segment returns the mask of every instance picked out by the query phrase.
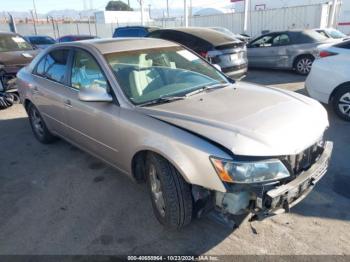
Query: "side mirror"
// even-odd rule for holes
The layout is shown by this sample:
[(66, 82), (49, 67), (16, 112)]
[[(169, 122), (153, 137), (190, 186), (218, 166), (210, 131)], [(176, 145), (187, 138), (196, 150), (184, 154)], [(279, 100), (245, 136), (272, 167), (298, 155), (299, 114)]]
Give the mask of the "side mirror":
[(217, 70), (222, 71), (222, 70), (221, 66), (217, 64), (213, 64), (213, 65)]
[(112, 96), (107, 92), (105, 88), (98, 86), (92, 86), (89, 88), (80, 88), (78, 95), (79, 100), (86, 102), (112, 102), (113, 100)]

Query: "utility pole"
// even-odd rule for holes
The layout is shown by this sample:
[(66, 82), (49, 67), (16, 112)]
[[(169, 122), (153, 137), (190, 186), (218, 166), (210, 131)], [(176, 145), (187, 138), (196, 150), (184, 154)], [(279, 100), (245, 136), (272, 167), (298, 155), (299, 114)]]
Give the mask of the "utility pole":
[(184, 26), (187, 27), (188, 27), (188, 11), (187, 4), (187, 0), (184, 0)]
[(243, 29), (244, 33), (247, 33), (248, 27), (248, 14), (249, 4), (249, 0), (245, 0), (244, 16), (244, 25)]
[(130, 9), (130, 0), (128, 0), (128, 5)]
[(140, 7), (141, 11), (141, 25), (144, 26), (144, 11), (143, 4), (143, 0), (139, 0)]
[(149, 15), (150, 20), (151, 18), (151, 4), (148, 5), (149, 9), (148, 8)]
[(166, 9), (167, 7), (166, 11), (167, 9), (167, 17), (169, 17), (169, 0), (167, 0), (166, 3)]
[(36, 23), (33, 11), (34, 10), (30, 10), (30, 12), (32, 17), (34, 28), (34, 32), (36, 36), (37, 34), (37, 30)]
[(332, 27), (334, 26), (335, 18), (336, 11), (338, 2), (337, 0), (333, 0), (332, 2), (331, 11), (330, 18), (328, 23), (328, 27)]
[(47, 16), (48, 21), (50, 18), (50, 20), (52, 24), (53, 30), (54, 38), (56, 38), (56, 31), (53, 17), (51, 16)]
[(34, 12), (36, 20), (38, 20), (37, 11), (36, 7), (35, 0), (33, 0), (33, 4)]

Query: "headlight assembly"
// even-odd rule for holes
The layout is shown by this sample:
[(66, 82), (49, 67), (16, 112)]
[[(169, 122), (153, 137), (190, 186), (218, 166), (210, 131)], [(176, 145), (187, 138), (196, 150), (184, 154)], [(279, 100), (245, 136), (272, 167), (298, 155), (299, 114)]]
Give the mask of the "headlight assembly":
[(266, 160), (253, 162), (235, 161), (222, 159), (211, 157), (210, 159), (217, 173), (222, 181), (232, 183), (240, 183), (244, 184), (251, 183), (257, 183), (274, 181), (289, 177), (290, 173), (281, 161), (277, 159)]

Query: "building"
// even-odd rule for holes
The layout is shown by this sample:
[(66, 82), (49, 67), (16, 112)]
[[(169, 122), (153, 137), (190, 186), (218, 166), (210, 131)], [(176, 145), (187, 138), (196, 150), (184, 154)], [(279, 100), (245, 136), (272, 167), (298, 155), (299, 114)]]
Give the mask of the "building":
[[(249, 5), (252, 11), (259, 11), (272, 9), (276, 9), (286, 7), (290, 7), (306, 5), (324, 4), (329, 5), (333, 4), (333, 0), (295, 0), (291, 1), (269, 0), (251, 0)], [(339, 6), (337, 10), (336, 19), (336, 27), (345, 33), (350, 34), (350, 0), (337, 0)], [(244, 0), (241, 1), (237, 0), (232, 4), (232, 8), (237, 12), (244, 12)]]
[[(112, 24), (110, 23), (117, 24), (130, 25), (137, 24), (141, 24), (141, 12), (139, 11), (97, 11), (99, 12), (95, 12), (95, 18), (97, 23), (102, 24)], [(143, 15), (145, 24), (146, 23), (151, 21), (151, 20), (148, 12), (144, 11)]]

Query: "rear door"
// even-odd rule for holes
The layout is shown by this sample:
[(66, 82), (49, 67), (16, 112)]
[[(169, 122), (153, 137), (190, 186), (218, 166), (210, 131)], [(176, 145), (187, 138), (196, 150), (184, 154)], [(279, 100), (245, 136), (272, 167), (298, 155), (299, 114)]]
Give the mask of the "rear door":
[(67, 63), (70, 50), (59, 48), (50, 52), (42, 58), (33, 72), (33, 82), (32, 91), (33, 95), (32, 98), (34, 103), (39, 110), (50, 129), (61, 135), (65, 136), (65, 130), (66, 120), (64, 114), (64, 99), (66, 90), (65, 86), (67, 79)]
[(108, 92), (112, 92), (107, 79), (96, 59), (88, 51), (81, 49), (75, 49), (72, 58), (67, 90), (67, 95), (64, 102), (65, 106), (65, 112), (67, 119), (67, 139), (71, 141), (89, 152), (101, 158), (115, 166), (119, 166), (119, 158), (118, 154), (119, 150), (119, 120), (120, 108), (116, 103), (98, 102), (86, 102), (79, 100), (78, 95), (80, 87), (89, 88), (95, 86), (105, 88)]
[(290, 59), (289, 54), (289, 49), (292, 44), (291, 38), (290, 37), (288, 33), (282, 33), (275, 36), (272, 41), (272, 46), (269, 51), (270, 55), (271, 67), (278, 68), (288, 68)]

